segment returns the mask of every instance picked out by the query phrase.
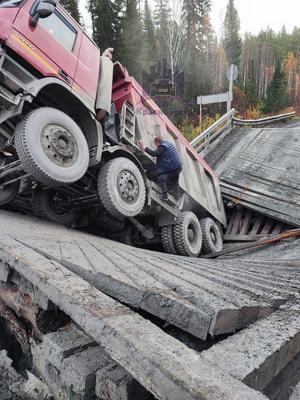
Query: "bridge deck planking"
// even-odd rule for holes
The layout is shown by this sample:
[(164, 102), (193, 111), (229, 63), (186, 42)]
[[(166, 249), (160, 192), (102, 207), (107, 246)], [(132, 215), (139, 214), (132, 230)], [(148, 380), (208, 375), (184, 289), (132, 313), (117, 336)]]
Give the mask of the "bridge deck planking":
[[(179, 263), (169, 262), (167, 257), (161, 261), (159, 253), (147, 252), (74, 231), (69, 231), (63, 228), (61, 234), (57, 235), (56, 230), (52, 236), (48, 228), (43, 231), (44, 223), (36, 221), (37, 229), (26, 232), (26, 223), (24, 219), (22, 236), (12, 229), (12, 236), (43, 254), (63, 264), (107, 294), (129, 305), (143, 309), (164, 320), (202, 339), (206, 339), (208, 332), (212, 335), (231, 333), (255, 320), (260, 316), (268, 314), (281, 303), (285, 301), (285, 297), (279, 297), (278, 292), (274, 293), (266, 298), (264, 291), (246, 285), (236, 284), (235, 287), (229, 285), (231, 279), (225, 279), (221, 276), (218, 280), (210, 270), (213, 264), (209, 264), (207, 276), (196, 268), (186, 268), (182, 258)], [(38, 228), (39, 236), (35, 235)]]
[[(38, 220), (3, 212), (2, 220), (7, 233), (12, 237), (29, 246), (45, 256), (62, 264), (105, 293), (131, 306), (142, 309), (183, 330), (188, 332), (201, 339), (206, 339), (208, 334), (215, 335), (234, 332), (261, 317), (269, 314), (292, 295), (296, 295), (300, 288), (299, 281), (293, 276), (294, 282), (289, 285), (289, 276), (283, 271), (278, 277), (279, 270), (274, 271), (271, 278), (263, 275), (264, 267), (245, 263), (245, 261), (235, 262), (227, 260), (218, 261), (201, 259), (192, 259), (168, 255), (135, 248)], [(18, 228), (21, 221), (22, 231)]]
[(266, 399), (266, 397), (244, 385), (217, 367), (212, 363), (203, 359), (201, 355), (190, 349), (175, 339), (166, 334), (154, 325), (126, 307), (113, 300), (58, 263), (48, 259), (30, 248), (3, 234), (0, 237), (0, 259), (7, 264), (35, 286), (56, 305), (68, 315), (91, 336), (94, 340), (98, 342), (111, 357), (129, 372), (146, 388), (158, 398), (164, 400), (194, 400), (198, 399), (209, 400), (221, 399), (226, 400), (261, 400)]
[(211, 167), (215, 169), (221, 179), (222, 192), (226, 198), (239, 202), (246, 207), (275, 219), (283, 221), (294, 226), (300, 226), (300, 180), (299, 176), (300, 164), (299, 127), (292, 128), (244, 129), (239, 128), (233, 130), (207, 159)]

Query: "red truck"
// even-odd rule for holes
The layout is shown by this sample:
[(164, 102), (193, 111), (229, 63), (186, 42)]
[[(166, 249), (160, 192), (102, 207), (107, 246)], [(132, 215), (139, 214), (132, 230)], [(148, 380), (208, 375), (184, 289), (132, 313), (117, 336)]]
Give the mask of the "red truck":
[[(100, 55), (100, 50), (65, 10), (54, 0), (0, 0), (0, 205), (8, 205), (26, 187), (32, 197), (32, 206), (36, 214), (67, 224), (72, 223), (79, 214), (109, 231), (124, 231), (123, 236), (133, 238), (135, 244), (161, 242), (168, 253), (197, 256), (202, 252), (210, 252), (222, 249), (222, 226), (226, 226), (226, 218), (218, 180), (214, 173), (154, 102), (120, 63), (113, 65), (107, 53)], [(170, 193), (166, 202), (159, 197), (160, 189), (152, 179), (156, 161), (139, 150), (137, 143), (141, 139), (149, 146), (153, 146), (153, 136), (158, 133), (174, 143), (183, 160), (183, 171), (180, 177), (181, 198), (178, 202)]]

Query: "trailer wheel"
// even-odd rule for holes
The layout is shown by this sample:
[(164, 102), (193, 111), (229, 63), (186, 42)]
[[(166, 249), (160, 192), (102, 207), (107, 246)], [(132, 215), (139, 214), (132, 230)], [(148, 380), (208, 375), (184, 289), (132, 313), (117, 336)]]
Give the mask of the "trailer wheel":
[(15, 134), (15, 142), (17, 153), (23, 165), (24, 170), (29, 174), (42, 183), (52, 186), (63, 184), (67, 184), (75, 182), (82, 178), (88, 168), (89, 160), (89, 151), (87, 143), (83, 133), (77, 124), (67, 115), (61, 111), (54, 108), (45, 107), (43, 108), (38, 108), (27, 115), (23, 121), (17, 126)]
[(32, 207), (34, 215), (51, 221), (65, 225), (70, 225), (74, 222), (75, 218), (75, 214), (71, 211), (64, 207), (65, 203), (65, 199), (61, 197), (62, 195), (55, 190), (51, 188), (43, 190), (43, 189), (39, 187), (34, 190), (32, 196)]
[(161, 238), (163, 247), (166, 253), (171, 254), (177, 254), (177, 253), (174, 241), (173, 225), (169, 225), (169, 226), (162, 227), (161, 232)]
[(195, 214), (191, 212), (182, 212), (176, 225), (174, 225), (174, 240), (176, 248), (178, 254), (186, 256), (197, 257), (200, 253), (202, 245), (202, 234), (199, 220)]
[(139, 214), (144, 207), (146, 194), (145, 183), (142, 174), (136, 165), (130, 160), (124, 157), (118, 157), (107, 162), (102, 168), (99, 173), (98, 180), (98, 191), (101, 202), (106, 209), (112, 216), (122, 219), (126, 217), (133, 217)]
[(217, 252), (221, 251), (223, 248), (223, 236), (221, 228), (219, 224), (215, 222), (212, 218), (208, 217), (200, 220), (201, 230), (202, 228), (203, 242), (203, 253), (206, 254)]

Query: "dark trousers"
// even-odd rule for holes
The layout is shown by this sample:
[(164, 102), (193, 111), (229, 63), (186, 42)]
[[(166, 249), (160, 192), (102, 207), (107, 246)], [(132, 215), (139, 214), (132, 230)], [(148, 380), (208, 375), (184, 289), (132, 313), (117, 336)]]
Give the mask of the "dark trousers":
[(180, 196), (179, 190), (179, 186), (178, 182), (179, 180), (179, 176), (181, 172), (181, 167), (180, 169), (157, 175), (157, 181), (162, 190), (163, 193), (167, 193), (169, 191), (173, 194), (176, 199), (179, 199), (179, 194)]

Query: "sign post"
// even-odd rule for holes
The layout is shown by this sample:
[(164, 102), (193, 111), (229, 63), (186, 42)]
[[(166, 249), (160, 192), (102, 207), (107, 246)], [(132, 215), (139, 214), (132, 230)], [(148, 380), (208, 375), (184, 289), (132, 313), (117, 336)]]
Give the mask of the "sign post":
[(200, 124), (200, 128), (201, 128), (202, 120), (202, 105), (216, 103), (220, 103), (227, 102), (228, 105), (230, 98), (230, 93), (228, 92), (224, 93), (214, 94), (213, 95), (199, 96), (197, 98), (197, 103), (200, 107), (200, 116), (199, 120)]
[(229, 84), (229, 98), (227, 104), (227, 112), (229, 112), (231, 108), (231, 104), (233, 99), (233, 82), (237, 79), (238, 75), (238, 68), (236, 65), (232, 64), (228, 67), (226, 74), (226, 76), (230, 83)]
[(200, 128), (202, 128), (202, 105), (206, 104), (221, 103), (226, 102), (227, 104), (227, 111), (228, 113), (231, 109), (231, 105), (233, 98), (233, 82), (237, 79), (238, 75), (238, 68), (235, 64), (231, 64), (227, 70), (226, 75), (229, 81), (230, 81), (229, 88), (229, 92), (217, 94), (202, 96), (198, 96), (197, 99), (197, 103), (200, 107), (200, 116), (199, 118)]

